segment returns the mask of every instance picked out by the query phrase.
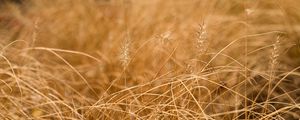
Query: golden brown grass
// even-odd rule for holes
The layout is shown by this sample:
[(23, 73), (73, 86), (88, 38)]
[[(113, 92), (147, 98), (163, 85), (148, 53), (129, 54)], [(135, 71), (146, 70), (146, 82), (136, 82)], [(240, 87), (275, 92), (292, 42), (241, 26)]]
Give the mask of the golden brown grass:
[(0, 19), (0, 115), (0, 119), (146, 119), (229, 119), (300, 119), (300, 70), (299, 28), (300, 22), (300, 2), (296, 0), (222, 0), (89, 0), (29, 0), (21, 5), (10, 3), (1, 6)]

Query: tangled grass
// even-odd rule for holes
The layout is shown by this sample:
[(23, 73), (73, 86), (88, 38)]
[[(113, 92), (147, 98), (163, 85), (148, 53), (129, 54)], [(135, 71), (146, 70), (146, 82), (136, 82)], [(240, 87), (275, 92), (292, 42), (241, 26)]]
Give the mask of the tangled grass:
[(296, 0), (276, 0), (270, 1), (254, 0), (138, 0), (28, 0), (21, 3), (8, 3), (1, 5), (0, 20), (0, 115), (0, 119), (137, 119), (238, 119), (300, 119), (300, 70), (299, 27), (300, 15), (299, 10), (300, 2)]

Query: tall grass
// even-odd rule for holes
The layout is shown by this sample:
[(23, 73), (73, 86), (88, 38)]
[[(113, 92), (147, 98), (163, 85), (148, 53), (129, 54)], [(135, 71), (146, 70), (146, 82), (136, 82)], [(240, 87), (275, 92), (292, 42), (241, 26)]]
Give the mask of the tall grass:
[(293, 0), (258, 1), (242, 0), (228, 0), (224, 1), (212, 0), (71, 0), (28, 0), (21, 4), (9, 3), (1, 5), (0, 24), (0, 119), (7, 119), (171, 119), (283, 119), (300, 119), (299, 82), (299, 27), (300, 14), (298, 14), (300, 2)]

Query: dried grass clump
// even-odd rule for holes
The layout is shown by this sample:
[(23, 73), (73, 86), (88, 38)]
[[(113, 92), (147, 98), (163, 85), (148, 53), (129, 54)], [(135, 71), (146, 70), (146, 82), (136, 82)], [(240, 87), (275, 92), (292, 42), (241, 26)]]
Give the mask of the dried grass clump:
[(26, 0), (22, 4), (11, 2), (0, 6), (0, 91), (0, 119), (167, 119), (259, 119), (300, 119), (300, 102), (299, 98), (300, 76), (299, 21), (300, 17), (299, 10), (300, 3), (294, 0), (258, 1), (227, 0), (225, 1), (211, 0), (129, 0)]

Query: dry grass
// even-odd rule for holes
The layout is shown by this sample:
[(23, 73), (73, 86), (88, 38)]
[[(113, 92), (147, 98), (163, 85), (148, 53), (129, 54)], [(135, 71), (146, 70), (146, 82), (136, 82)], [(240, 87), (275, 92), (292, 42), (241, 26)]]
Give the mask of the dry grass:
[(275, 0), (271, 1), (263, 0), (160, 0), (27, 0), (21, 5), (10, 3), (1, 6), (0, 19), (0, 114), (0, 119), (138, 119), (229, 119), (300, 119), (300, 65), (299, 35), (300, 31), (300, 2), (296, 0)]

